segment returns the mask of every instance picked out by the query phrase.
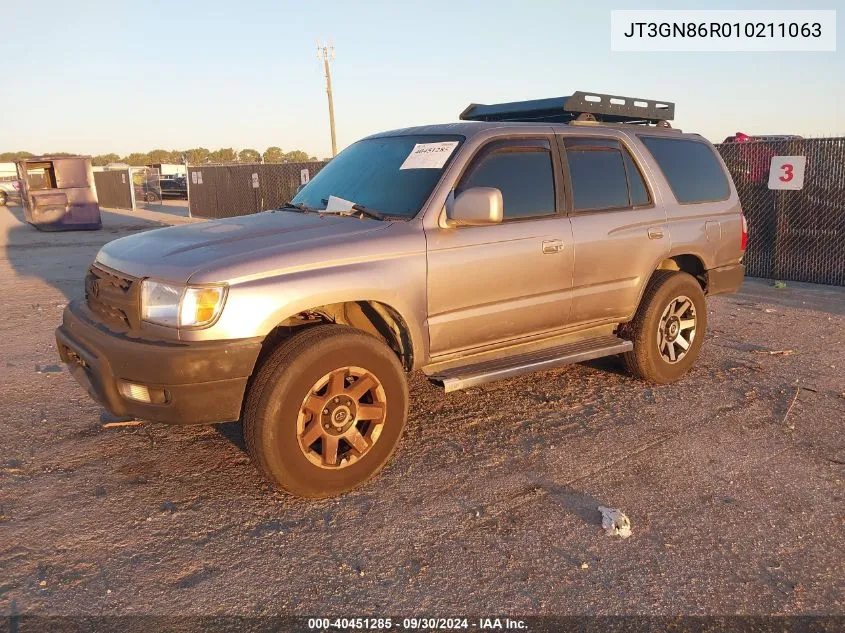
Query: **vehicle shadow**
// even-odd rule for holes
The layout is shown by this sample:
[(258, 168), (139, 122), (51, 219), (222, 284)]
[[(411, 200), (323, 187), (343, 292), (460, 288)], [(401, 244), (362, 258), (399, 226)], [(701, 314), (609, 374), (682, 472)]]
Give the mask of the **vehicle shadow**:
[(130, 216), (101, 209), (103, 228), (95, 231), (40, 231), (25, 221), (23, 208), (19, 206), (2, 206), (0, 210), (0, 252), (11, 268), (9, 283), (18, 283), (37, 279), (56, 289), (68, 300), (82, 297), (86, 272), (102, 245), (121, 237), (148, 230), (168, 226), (166, 223)]
[(247, 451), (243, 435), (243, 426), (241, 421), (236, 422), (222, 423), (213, 425), (217, 433), (223, 438), (229, 441), (234, 446), (244, 453), (248, 452)]
[(621, 376), (630, 377), (630, 373), (628, 373), (620, 355), (614, 355), (583, 362), (582, 364), (593, 369)]

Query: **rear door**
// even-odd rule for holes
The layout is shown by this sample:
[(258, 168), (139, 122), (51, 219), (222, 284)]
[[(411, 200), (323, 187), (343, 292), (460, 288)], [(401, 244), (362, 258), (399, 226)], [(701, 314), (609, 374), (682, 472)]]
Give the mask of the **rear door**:
[[(671, 193), (667, 193), (665, 206), (672, 238), (672, 254), (689, 253), (698, 256), (706, 268), (737, 263), (743, 254), (741, 242), (743, 232), (740, 202), (730, 183), (729, 178), (715, 148), (703, 139), (692, 136), (672, 137), (643, 134), (638, 137), (650, 153), (665, 178)], [(752, 175), (758, 178), (762, 161), (766, 172), (774, 152), (759, 156)], [(774, 193), (763, 188), (759, 200)]]
[(479, 149), (458, 182), (456, 194), (469, 187), (496, 187), (503, 195), (503, 223), (493, 225), (438, 228), (427, 232), (428, 268), (428, 319), (431, 354), (436, 356), (476, 347), (491, 346), (561, 328), (568, 323), (571, 304), (569, 293), (572, 282), (572, 241), (569, 220), (563, 212), (562, 172), (552, 136), (493, 141)]
[(561, 135), (558, 139), (564, 158), (571, 197), (571, 220), (575, 249), (572, 324), (582, 324), (625, 319), (632, 315), (636, 307), (641, 288), (657, 264), (670, 252), (670, 242), (665, 209), (643, 176), (645, 164), (636, 151), (617, 138), (585, 137)]

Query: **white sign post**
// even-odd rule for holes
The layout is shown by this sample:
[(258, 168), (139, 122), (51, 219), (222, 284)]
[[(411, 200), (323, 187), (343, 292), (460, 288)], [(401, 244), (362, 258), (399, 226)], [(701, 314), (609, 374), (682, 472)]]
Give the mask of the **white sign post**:
[(253, 173), (252, 176), (252, 187), (255, 188), (259, 188), (259, 177), (257, 173)]
[(803, 189), (806, 160), (806, 156), (774, 156), (771, 161), (768, 184), (768, 188), (774, 190), (798, 190)]

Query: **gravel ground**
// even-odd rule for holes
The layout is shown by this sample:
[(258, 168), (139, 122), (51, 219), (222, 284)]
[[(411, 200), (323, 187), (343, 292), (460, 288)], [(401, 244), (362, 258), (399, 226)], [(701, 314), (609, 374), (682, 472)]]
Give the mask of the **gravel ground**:
[[(625, 376), (617, 359), (604, 359), (446, 395), (416, 374), (411, 381), (411, 415), (401, 448), (383, 474), (362, 489), (334, 500), (307, 502), (276, 493), (257, 475), (244, 451), (238, 424), (181, 428), (153, 424), (105, 430), (107, 418), (59, 364), (52, 335), (68, 296), (79, 296), (85, 269), (103, 242), (171, 220), (165, 213), (107, 214), (104, 232), (45, 235), (19, 222), (19, 211), (0, 208), (0, 263), (3, 384), (0, 441), (0, 599), (3, 614), (474, 615), (499, 614), (845, 614), (843, 511), (845, 388), (845, 289), (794, 284), (783, 290), (749, 279), (740, 294), (709, 300), (710, 327), (699, 363), (681, 383), (655, 388)], [(603, 534), (598, 505), (622, 508), (633, 524), (633, 537), (624, 540)]]

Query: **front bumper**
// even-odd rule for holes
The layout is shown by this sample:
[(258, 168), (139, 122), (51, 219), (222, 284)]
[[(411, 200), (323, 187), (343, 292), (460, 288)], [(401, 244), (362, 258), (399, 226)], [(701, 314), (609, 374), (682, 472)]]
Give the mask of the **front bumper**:
[[(233, 421), (239, 418), (246, 385), (255, 365), (261, 346), (261, 338), (204, 342), (156, 341), (132, 337), (114, 332), (97, 322), (83, 302), (74, 300), (65, 308), (62, 325), (56, 330), (57, 347), (61, 358), (68, 366), (73, 376), (93, 398), (115, 415), (175, 424), (197, 424)], [(125, 398), (118, 389), (120, 380), (164, 390), (167, 402), (158, 405)]]

